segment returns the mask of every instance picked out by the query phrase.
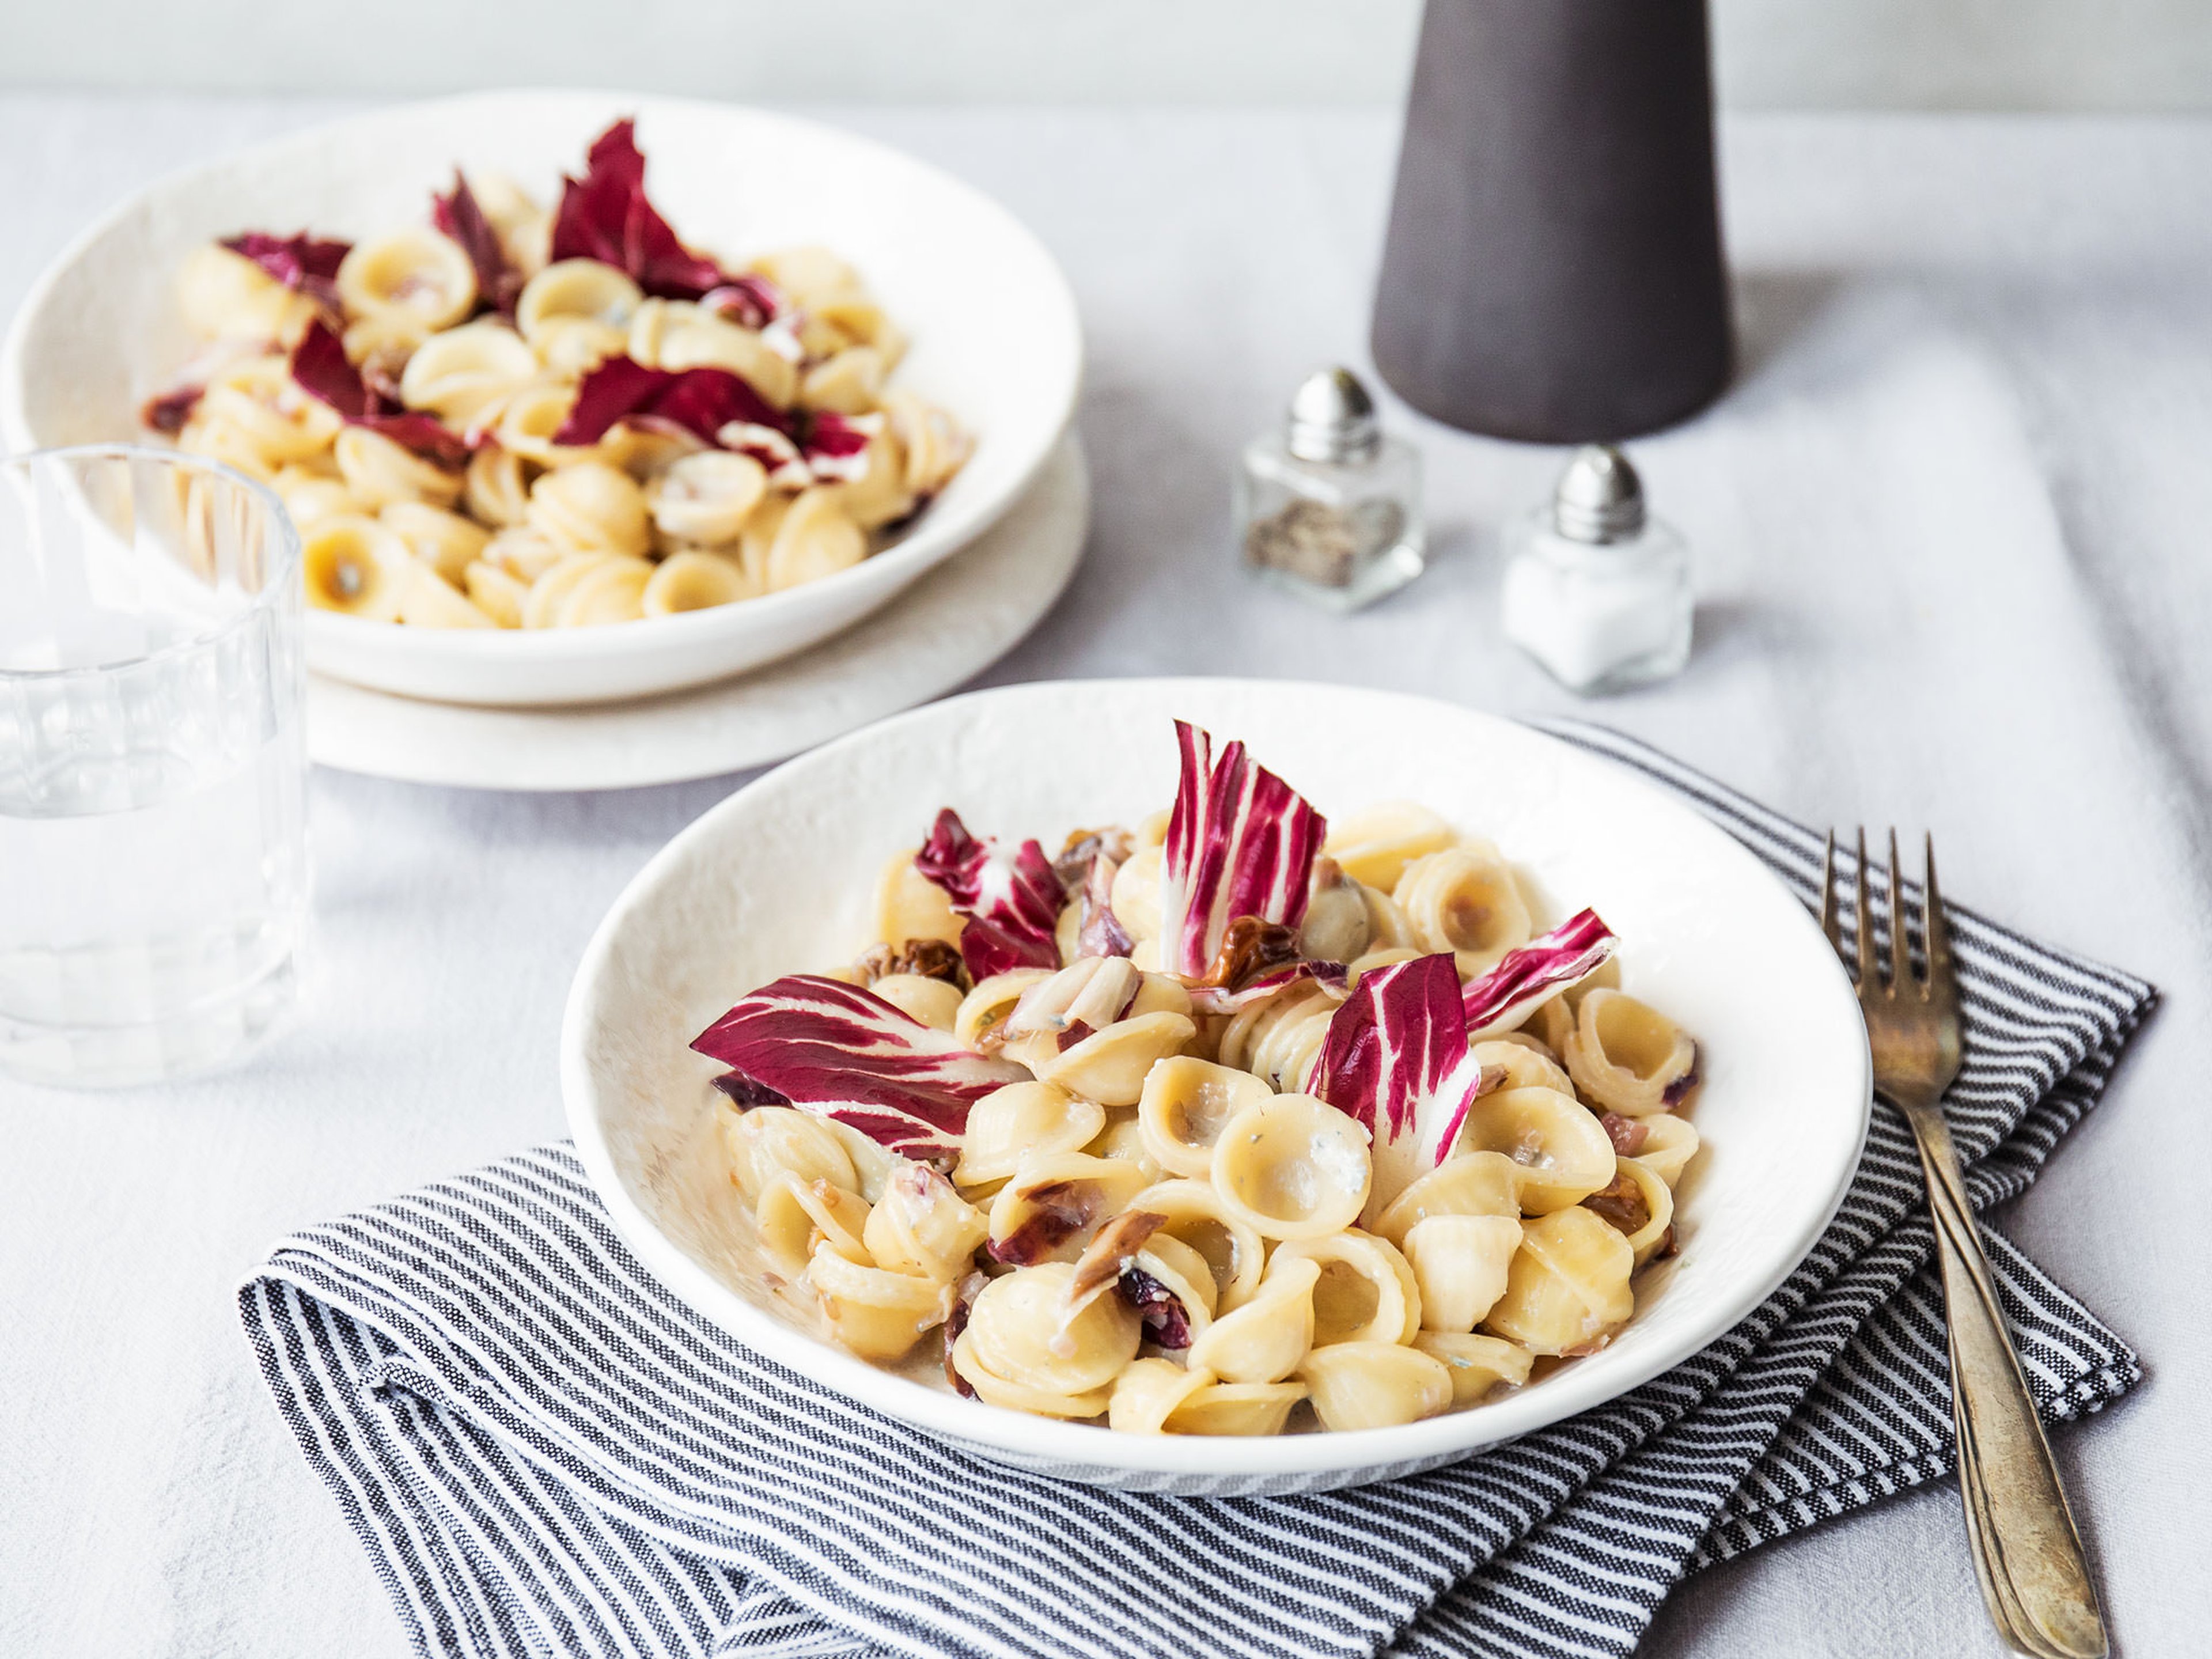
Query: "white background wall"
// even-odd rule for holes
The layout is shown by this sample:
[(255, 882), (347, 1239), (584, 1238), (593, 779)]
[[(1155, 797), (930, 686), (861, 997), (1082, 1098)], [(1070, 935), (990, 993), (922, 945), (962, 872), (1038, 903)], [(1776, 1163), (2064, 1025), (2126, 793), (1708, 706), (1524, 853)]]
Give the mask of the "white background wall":
[[(1381, 102), (1396, 98), (1406, 76), (1419, 0), (384, 0), (349, 9), (313, 0), (0, 0), (0, 85), (406, 94), (525, 82), (596, 85), (770, 100)], [(1935, 107), (2168, 111), (2212, 110), (2212, 0), (1713, 0), (1723, 100), (1737, 108)]]

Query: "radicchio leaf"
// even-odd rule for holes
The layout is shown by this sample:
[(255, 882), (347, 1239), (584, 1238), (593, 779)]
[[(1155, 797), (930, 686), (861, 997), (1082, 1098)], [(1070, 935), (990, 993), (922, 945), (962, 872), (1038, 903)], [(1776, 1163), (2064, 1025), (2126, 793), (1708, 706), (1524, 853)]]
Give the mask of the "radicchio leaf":
[(510, 263), (499, 235), (473, 194), (465, 175), (456, 168), (453, 190), (445, 195), (433, 195), (433, 221), (436, 228), (462, 248), (472, 263), (480, 302), (504, 318), (512, 319), (525, 279), (523, 273)]
[(813, 479), (823, 482), (854, 482), (865, 476), (868, 467), (867, 450), (872, 441), (882, 430), (883, 418), (879, 414), (849, 416), (826, 410), (813, 412), (796, 435), (808, 470)]
[(945, 1170), (957, 1160), (969, 1109), (978, 1098), (1030, 1074), (1019, 1066), (977, 1054), (866, 989), (823, 977), (802, 975), (783, 977), (747, 995), (693, 1042), (691, 1048), (732, 1068), (717, 1085), (739, 1101), (763, 1103), (763, 1091), (805, 1110), (853, 1127), (892, 1152)]
[(591, 145), (584, 179), (566, 178), (551, 238), (550, 260), (589, 258), (625, 270), (648, 295), (694, 301), (715, 290), (738, 286), (742, 280), (685, 247), (666, 220), (651, 205), (644, 189), (645, 159), (635, 143), (635, 121), (625, 118), (608, 128)]
[(352, 246), (343, 240), (315, 239), (302, 232), (287, 239), (260, 232), (249, 232), (222, 240), (223, 248), (248, 259), (283, 286), (306, 294), (334, 314), (339, 307), (336, 283), (337, 271)]
[(1164, 851), (1162, 896), (1164, 966), (1189, 980), (1205, 976), (1231, 920), (1249, 915), (1296, 928), (1305, 910), (1312, 864), (1326, 834), (1326, 819), (1280, 778), (1250, 762), (1241, 741), (1231, 743), (1215, 763), (1209, 733), (1177, 720), (1182, 770)]
[(1539, 1005), (1595, 972), (1613, 954), (1619, 941), (1594, 911), (1585, 908), (1558, 927), (1505, 954), (1492, 968), (1467, 984), (1462, 995), (1468, 1030), (1474, 1038), (1514, 1027)]
[(348, 358), (339, 337), (319, 319), (311, 325), (293, 353), (289, 371), (297, 385), (336, 410), (348, 423), (374, 430), (415, 453), (443, 465), (454, 468), (466, 462), (470, 451), (468, 442), (430, 415), (408, 412), (372, 388)]
[[(1077, 957), (1130, 957), (1134, 950), (1134, 941), (1110, 908), (1111, 889), (1120, 866), (1102, 849), (1091, 856), (1079, 902), (1081, 908), (1076, 951)], [(1060, 874), (1060, 866), (1055, 865), (1055, 875)]]
[(917, 871), (946, 893), (955, 911), (969, 918), (959, 939), (963, 959), (974, 981), (1022, 967), (1059, 968), (1056, 923), (1066, 894), (1037, 841), (1029, 839), (1010, 855), (992, 839), (971, 836), (953, 808), (943, 809), (914, 863)]
[(1332, 1018), (1307, 1089), (1369, 1128), (1374, 1181), (1366, 1213), (1375, 1216), (1413, 1181), (1440, 1163), (1455, 1138), (1468, 1107), (1490, 1081), (1471, 1057), (1455, 957), (1446, 951), (1375, 969), (1364, 974)]
[(182, 431), (205, 392), (204, 385), (191, 383), (177, 386), (149, 399), (141, 408), (141, 423), (152, 431), (173, 436)]
[(1208, 1013), (1231, 1013), (1304, 979), (1317, 979), (1334, 993), (1341, 995), (1347, 980), (1347, 969), (1341, 963), (1306, 959), (1300, 955), (1296, 929), (1247, 915), (1233, 920), (1224, 933), (1221, 945), (1204, 976), (1189, 988), (1194, 1007)]
[(743, 326), (761, 331), (789, 311), (789, 304), (779, 289), (766, 278), (751, 273), (726, 277), (724, 283), (700, 296), (701, 306)]

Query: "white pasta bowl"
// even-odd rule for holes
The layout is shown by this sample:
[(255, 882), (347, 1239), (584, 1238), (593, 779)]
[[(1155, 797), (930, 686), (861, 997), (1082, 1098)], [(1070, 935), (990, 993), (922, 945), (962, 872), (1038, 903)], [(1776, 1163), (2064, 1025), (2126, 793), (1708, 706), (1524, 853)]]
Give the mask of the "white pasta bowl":
[[(849, 1398), (994, 1461), (1073, 1480), (1196, 1495), (1277, 1493), (1358, 1484), (1444, 1464), (1613, 1398), (1695, 1354), (1753, 1311), (1806, 1255), (1832, 1218), (1856, 1166), (1869, 1112), (1870, 1073), (1863, 1024), (1838, 961), (1802, 905), (1748, 851), (1701, 817), (1614, 766), (1509, 721), (1414, 697), (1312, 684), (1212, 680), (1036, 684), (969, 695), (889, 720), (787, 763), (712, 809), (661, 851), (623, 893), (584, 954), (565, 1015), (561, 1067), (569, 1124), (580, 1157), (623, 1240), (676, 1296), (760, 1353)], [(1255, 1438), (1136, 1436), (1019, 1413), (958, 1396), (943, 1382), (934, 1339), (896, 1372), (840, 1351), (735, 1265), (750, 1223), (720, 1162), (713, 1064), (686, 1046), (741, 994), (775, 976), (847, 961), (865, 941), (878, 869), (951, 804), (975, 830), (1058, 842), (1069, 828), (1139, 817), (1173, 798), (1176, 717), (1241, 739), (1326, 813), (1395, 798), (1417, 799), (1497, 842), (1554, 920), (1593, 905), (1619, 934), (1625, 987), (1683, 1024), (1702, 1043), (1705, 1079), (1692, 1115), (1705, 1140), (1677, 1195), (1680, 1255), (1639, 1279), (1637, 1316), (1612, 1344), (1490, 1404), (1400, 1427)]]
[(705, 684), (788, 656), (852, 625), (989, 528), (1018, 499), (1068, 425), (1079, 380), (1083, 344), (1071, 289), (1050, 254), (1012, 215), (975, 190), (921, 162), (860, 137), (785, 115), (702, 102), (572, 92), (503, 92), (397, 107), (308, 131), (158, 182), (125, 201), (67, 248), (33, 288), (0, 352), (0, 444), (26, 449), (133, 438), (144, 399), (167, 386), (192, 349), (172, 297), (179, 264), (199, 243), (250, 228), (361, 238), (424, 221), (432, 190), (447, 188), (455, 166), (504, 171), (550, 198), (596, 134), (623, 115), (635, 115), (653, 199), (688, 241), (735, 260), (772, 247), (818, 242), (849, 259), (913, 343), (896, 380), (948, 410), (976, 441), (971, 459), (897, 543), (849, 570), (777, 594), (701, 611), (594, 629), (504, 631), (412, 629), (318, 611), (308, 617), (309, 659), (316, 671), (382, 690), (445, 701), (521, 705), (603, 702)]

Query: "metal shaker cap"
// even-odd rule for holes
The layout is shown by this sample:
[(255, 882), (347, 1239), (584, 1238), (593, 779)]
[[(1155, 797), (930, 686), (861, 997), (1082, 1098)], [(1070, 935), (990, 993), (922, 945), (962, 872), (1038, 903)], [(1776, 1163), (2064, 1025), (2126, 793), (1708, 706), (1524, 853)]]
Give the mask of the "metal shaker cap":
[(1558, 533), (1570, 539), (1589, 544), (1605, 544), (1632, 538), (1643, 531), (1647, 519), (1640, 477), (1625, 453), (1610, 445), (1585, 445), (1573, 453), (1555, 489), (1553, 516)]
[(1350, 370), (1339, 367), (1311, 374), (1298, 387), (1289, 405), (1285, 442), (1291, 455), (1302, 460), (1333, 463), (1358, 463), (1371, 459), (1380, 447), (1380, 426), (1373, 400), (1360, 380)]

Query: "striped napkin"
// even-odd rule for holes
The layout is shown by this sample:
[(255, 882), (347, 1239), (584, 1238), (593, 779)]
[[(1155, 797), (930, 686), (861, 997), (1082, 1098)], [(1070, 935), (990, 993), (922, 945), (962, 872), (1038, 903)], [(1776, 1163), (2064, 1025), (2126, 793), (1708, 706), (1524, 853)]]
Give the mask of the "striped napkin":
[[(241, 1319), (283, 1416), (370, 1554), (416, 1645), (434, 1656), (960, 1656), (1320, 1659), (1463, 1655), (1622, 1656), (1634, 1646), (1669, 1588), (1688, 1571), (1948, 1471), (1953, 1454), (1941, 1304), (1913, 1142), (1899, 1116), (1878, 1106), (1862, 1169), (1828, 1234), (1771, 1299), (1707, 1351), (1620, 1400), (1443, 1470), (1331, 1494), (1218, 1498), (1122, 1494), (1007, 1472), (854, 1406), (742, 1347), (662, 1291), (619, 1244), (568, 1147), (544, 1147), (283, 1241), (240, 1291)], [(1969, 1060), (1948, 1104), (1978, 1206), (2018, 1194), (2091, 1106), (2154, 994), (2149, 986), (1953, 910)], [(2141, 1380), (2131, 1349), (1999, 1235), (1986, 1237), (2035, 1394), (2052, 1420), (2096, 1409)], [(1707, 812), (1810, 901), (1819, 877), (1815, 836), (1627, 738), (1577, 725), (1554, 733), (1629, 766)]]

